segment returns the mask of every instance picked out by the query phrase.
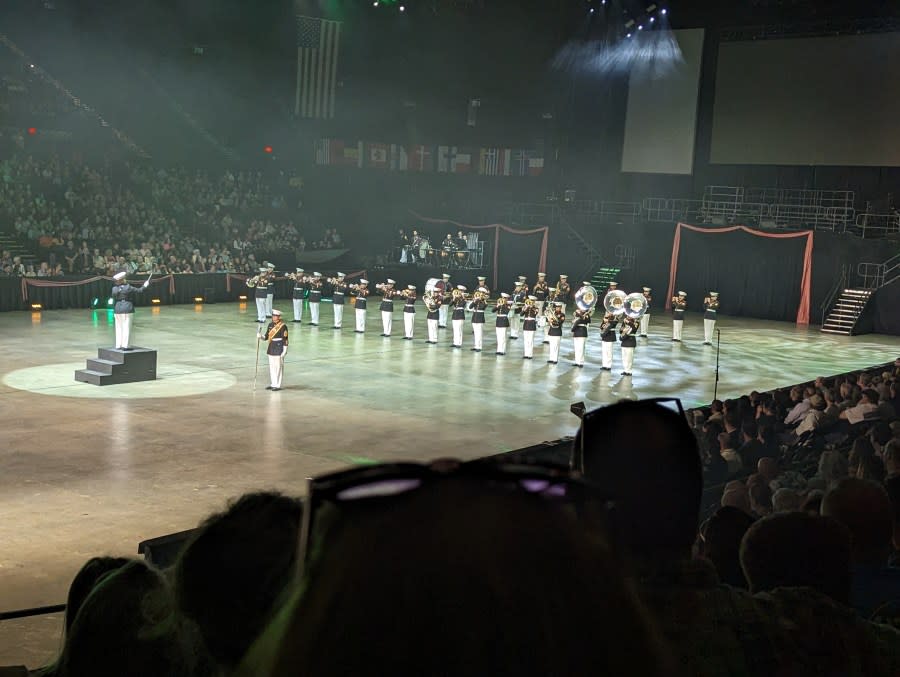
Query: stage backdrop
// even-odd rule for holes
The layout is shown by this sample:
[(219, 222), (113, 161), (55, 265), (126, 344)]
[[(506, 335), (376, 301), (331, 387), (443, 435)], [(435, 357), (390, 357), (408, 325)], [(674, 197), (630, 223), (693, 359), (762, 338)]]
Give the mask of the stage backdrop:
[(671, 308), (671, 296), (681, 289), (688, 293), (688, 309), (702, 311), (702, 300), (709, 290), (719, 291), (721, 299), (720, 311), (726, 315), (736, 315), (797, 322), (804, 325), (809, 323), (812, 264), (813, 234), (809, 231), (782, 233), (763, 232), (740, 226), (721, 228), (707, 228), (678, 224), (673, 243), (669, 285), (665, 308)]

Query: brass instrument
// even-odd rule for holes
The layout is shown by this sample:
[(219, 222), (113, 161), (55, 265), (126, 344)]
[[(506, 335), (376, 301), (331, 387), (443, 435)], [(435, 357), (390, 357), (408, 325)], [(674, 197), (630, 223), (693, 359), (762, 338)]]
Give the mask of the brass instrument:
[(686, 306), (686, 301), (684, 297), (678, 296), (672, 296), (671, 303), (674, 309), (679, 309), (683, 310)]
[(709, 310), (717, 310), (719, 305), (718, 298), (716, 297), (706, 297), (704, 302)]
[(599, 300), (597, 290), (592, 286), (589, 285), (581, 287), (576, 293), (574, 299), (577, 309), (590, 316)]
[(628, 295), (623, 291), (615, 289), (608, 292), (604, 298), (603, 304), (606, 311), (614, 315), (618, 315), (623, 313), (625, 309), (625, 300)]
[(600, 332), (604, 333), (610, 329), (618, 320), (617, 315), (611, 312), (607, 312), (604, 316), (603, 321), (600, 326)]
[(638, 318), (626, 315), (619, 330), (620, 337), (624, 337), (628, 336), (638, 328), (639, 326)]
[(330, 278), (326, 278), (326, 282), (331, 285), (343, 284), (345, 282), (344, 278), (334, 278), (328, 277)]
[(442, 299), (431, 292), (426, 292), (423, 298), (423, 302), (429, 312), (433, 312), (438, 310), (442, 304)]
[(561, 312), (557, 313), (557, 308), (552, 303), (548, 303), (545, 307), (543, 315), (546, 319), (549, 326), (555, 328), (560, 327), (564, 321), (564, 316)]
[(246, 285), (250, 288), (256, 288), (259, 284), (261, 280), (262, 276), (260, 273), (255, 276), (251, 277), (246, 280)]
[(644, 295), (636, 292), (627, 295), (624, 300), (624, 313), (626, 317), (635, 320), (641, 318), (647, 311), (649, 307), (649, 303)]

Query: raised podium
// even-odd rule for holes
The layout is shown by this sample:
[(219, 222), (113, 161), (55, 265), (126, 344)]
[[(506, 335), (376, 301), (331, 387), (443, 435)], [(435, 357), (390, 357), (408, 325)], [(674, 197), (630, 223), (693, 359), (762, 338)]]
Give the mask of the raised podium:
[(99, 386), (111, 385), (152, 380), (156, 380), (157, 351), (151, 349), (136, 347), (127, 350), (112, 348), (99, 348), (97, 359), (88, 359), (86, 369), (75, 370), (75, 380)]

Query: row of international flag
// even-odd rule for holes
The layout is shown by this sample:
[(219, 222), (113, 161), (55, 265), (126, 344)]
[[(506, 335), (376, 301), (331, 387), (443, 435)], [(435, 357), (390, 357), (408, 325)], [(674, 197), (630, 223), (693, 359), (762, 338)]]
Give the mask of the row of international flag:
[(315, 163), (321, 166), (351, 167), (401, 171), (524, 177), (541, 175), (544, 168), (544, 156), (542, 151), (533, 149), (481, 148), (450, 146), (406, 145), (322, 138), (315, 141)]

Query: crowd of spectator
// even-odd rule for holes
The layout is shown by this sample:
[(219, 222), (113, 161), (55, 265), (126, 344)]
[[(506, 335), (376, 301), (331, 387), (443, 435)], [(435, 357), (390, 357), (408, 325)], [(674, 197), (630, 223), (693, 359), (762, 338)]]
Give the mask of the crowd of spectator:
[[(817, 382), (785, 394), (756, 393), (683, 416), (653, 401), (624, 401), (585, 414), (572, 445), (574, 471), (501, 465), (494, 460), (361, 467), (317, 479), (306, 501), (270, 492), (246, 494), (199, 525), (172, 565), (162, 569), (141, 561), (95, 557), (75, 576), (67, 602), (64, 645), (57, 662), (35, 672), (44, 676), (441, 674), (592, 675), (900, 675), (900, 568), (893, 568), (900, 545), (899, 359), (887, 368)], [(704, 486), (730, 476), (718, 510), (700, 523)]]
[(0, 258), (2, 275), (45, 277), (78, 274), (111, 274), (121, 270), (159, 273), (254, 272), (263, 258), (293, 258), (307, 249), (337, 249), (342, 243), (336, 229), (326, 227), (318, 238), (308, 242), (299, 223), (297, 210), (287, 206), (285, 193), (274, 190), (262, 172), (211, 172), (178, 168), (160, 169), (138, 161), (93, 165), (77, 158), (65, 159), (58, 155), (38, 157), (16, 152), (0, 162), (0, 230), (12, 234), (35, 253), (34, 260), (4, 252)]

